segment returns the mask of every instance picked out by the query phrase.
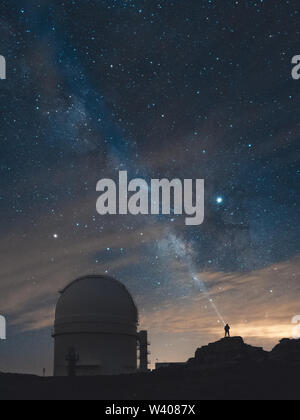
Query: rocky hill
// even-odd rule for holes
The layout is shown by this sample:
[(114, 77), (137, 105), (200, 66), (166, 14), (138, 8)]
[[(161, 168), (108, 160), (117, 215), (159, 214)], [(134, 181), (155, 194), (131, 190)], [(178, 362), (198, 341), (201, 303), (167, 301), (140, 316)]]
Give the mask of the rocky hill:
[(274, 347), (272, 351), (269, 355), (269, 359), (275, 362), (296, 365), (300, 365), (300, 340), (282, 339), (278, 345)]
[(250, 346), (244, 343), (243, 337), (233, 337), (231, 338), (225, 338), (219, 341), (197, 349), (194, 357), (188, 361), (188, 365), (202, 367), (223, 366), (230, 364), (244, 362), (255, 362), (260, 363), (265, 361), (268, 357), (268, 352), (264, 351), (263, 348)]

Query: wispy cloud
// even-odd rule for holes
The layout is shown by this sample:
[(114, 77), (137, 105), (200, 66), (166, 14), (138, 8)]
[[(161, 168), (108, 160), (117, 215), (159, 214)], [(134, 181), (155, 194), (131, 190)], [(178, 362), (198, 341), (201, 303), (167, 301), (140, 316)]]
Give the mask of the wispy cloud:
[[(209, 289), (212, 298), (227, 321), (232, 324), (232, 334), (243, 336), (247, 341), (271, 348), (280, 338), (292, 336), (292, 328), (291, 319), (295, 314), (300, 313), (300, 306), (298, 298), (300, 289), (300, 258), (299, 256), (290, 261), (272, 266), (265, 269), (245, 274), (234, 273), (230, 274), (212, 272), (198, 273)], [(150, 331), (151, 335), (169, 334), (180, 335), (185, 334), (199, 337), (199, 345), (203, 336), (215, 339), (223, 335), (223, 325), (219, 322), (209, 303), (201, 293), (195, 291), (193, 297), (184, 297), (167, 301), (154, 311), (148, 311), (142, 314), (142, 325)]]

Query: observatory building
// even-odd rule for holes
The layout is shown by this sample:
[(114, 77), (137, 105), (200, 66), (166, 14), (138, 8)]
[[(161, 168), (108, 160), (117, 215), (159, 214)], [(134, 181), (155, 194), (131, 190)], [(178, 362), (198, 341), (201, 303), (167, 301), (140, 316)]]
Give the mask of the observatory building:
[(53, 336), (55, 341), (54, 358), (54, 376), (71, 376), (114, 375), (138, 372), (137, 357), (139, 347), (140, 364), (139, 370), (148, 371), (148, 343), (146, 331), (137, 332), (138, 320), (138, 312), (132, 297), (124, 285), (109, 276), (84, 276), (69, 284), (61, 293), (56, 309), (55, 322)]

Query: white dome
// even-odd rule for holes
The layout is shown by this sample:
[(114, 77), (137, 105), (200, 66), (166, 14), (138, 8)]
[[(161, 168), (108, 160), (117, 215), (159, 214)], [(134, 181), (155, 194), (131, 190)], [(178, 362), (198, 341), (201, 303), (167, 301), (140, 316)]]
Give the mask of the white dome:
[(138, 313), (132, 297), (124, 285), (111, 277), (98, 275), (93, 275), (80, 278), (69, 284), (61, 293), (57, 306), (53, 336), (55, 340), (54, 369), (55, 376), (67, 376), (66, 356), (71, 348), (75, 351), (79, 358), (76, 368), (76, 374), (83, 376), (87, 375), (134, 373), (137, 368), (137, 333)]
[(55, 327), (62, 327), (66, 328), (67, 324), (85, 324), (88, 329), (88, 324), (93, 324), (97, 323), (101, 330), (99, 323), (119, 325), (136, 326), (138, 319), (137, 309), (132, 297), (124, 285), (111, 277), (98, 275), (96, 276), (88, 276), (79, 278), (68, 285), (62, 292), (56, 308)]

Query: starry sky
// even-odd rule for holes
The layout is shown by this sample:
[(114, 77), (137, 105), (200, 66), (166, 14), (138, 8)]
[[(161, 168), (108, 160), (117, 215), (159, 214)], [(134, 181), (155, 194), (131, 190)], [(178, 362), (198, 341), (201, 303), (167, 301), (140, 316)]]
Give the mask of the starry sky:
[[(248, 343), (271, 348), (282, 338), (292, 336), (291, 318), (300, 313), (299, 138), (300, 82), (291, 79), (292, 57), (300, 53), (300, 1), (236, 0), (23, 0), (0, 0), (0, 53), (7, 59), (7, 80), (0, 81), (0, 203), (1, 209), (0, 238), (0, 314), (8, 318), (7, 340), (0, 342), (0, 370), (41, 374), (44, 366), (51, 375), (53, 353), (51, 333), (58, 291), (75, 278), (88, 273), (107, 273), (116, 277), (129, 288), (139, 308), (141, 328), (148, 329), (151, 343), (151, 361), (183, 361), (191, 357), (197, 347), (223, 336), (223, 320), (232, 324), (232, 334), (243, 336)], [(96, 211), (96, 182), (102, 178), (117, 179), (119, 170), (127, 170), (131, 178), (140, 177), (148, 181), (154, 178), (205, 179), (205, 222), (200, 226), (185, 226), (182, 216), (99, 216)]]

